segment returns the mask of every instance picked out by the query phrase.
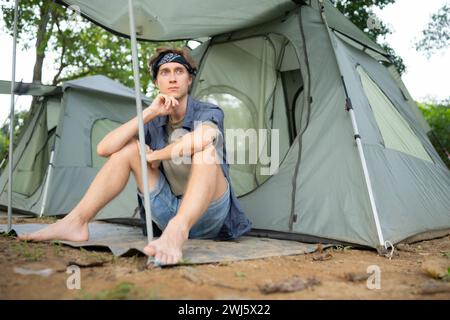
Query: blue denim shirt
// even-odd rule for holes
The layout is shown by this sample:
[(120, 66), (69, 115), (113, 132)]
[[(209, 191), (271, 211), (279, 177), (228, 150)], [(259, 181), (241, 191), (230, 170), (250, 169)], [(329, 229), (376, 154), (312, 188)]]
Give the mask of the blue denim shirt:
[[(216, 145), (216, 149), (221, 148), (217, 152), (222, 158), (221, 166), (224, 174), (230, 186), (231, 206), (227, 217), (218, 236), (222, 240), (234, 239), (242, 235), (251, 229), (251, 223), (244, 213), (236, 196), (233, 190), (229, 173), (229, 165), (227, 161), (225, 144), (221, 138), (222, 142)], [(224, 123), (223, 125), (224, 116), (223, 112), (218, 106), (196, 100), (189, 96), (187, 103), (187, 107), (185, 116), (182, 127), (191, 132), (192, 132), (197, 124), (206, 121), (210, 121), (216, 124), (221, 132), (221, 137), (224, 138)], [(163, 149), (168, 143), (168, 138), (165, 127), (168, 122), (168, 115), (156, 118), (144, 125), (145, 138), (145, 142), (153, 150)]]

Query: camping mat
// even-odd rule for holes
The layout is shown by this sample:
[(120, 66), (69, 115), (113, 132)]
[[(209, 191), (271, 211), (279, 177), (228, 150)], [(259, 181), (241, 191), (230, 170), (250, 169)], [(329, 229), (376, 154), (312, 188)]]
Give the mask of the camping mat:
[[(254, 259), (277, 256), (295, 255), (315, 252), (317, 248), (317, 244), (308, 244), (295, 241), (281, 240), (258, 237), (251, 237), (243, 236), (236, 240), (230, 241), (221, 241), (190, 239), (184, 244), (183, 251), (183, 260), (189, 263), (197, 264), (230, 261)], [(96, 221), (89, 223), (90, 240), (83, 242), (59, 241), (73, 247), (106, 247), (110, 249), (113, 254), (117, 256), (128, 255), (137, 251), (142, 252), (147, 243), (147, 239), (142, 233), (141, 228)], [(40, 229), (46, 226), (46, 224), (15, 224), (12, 229), (19, 235), (32, 232)], [(0, 232), (5, 232), (7, 228), (5, 224), (0, 224)], [(322, 245), (323, 248), (329, 245)]]

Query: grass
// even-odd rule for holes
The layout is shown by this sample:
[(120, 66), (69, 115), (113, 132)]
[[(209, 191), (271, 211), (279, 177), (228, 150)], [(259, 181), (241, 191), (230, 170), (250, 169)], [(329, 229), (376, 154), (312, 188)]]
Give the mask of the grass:
[(450, 268), (447, 269), (447, 274), (442, 277), (442, 280), (446, 281), (450, 281)]
[(26, 241), (24, 242), (14, 243), (12, 246), (13, 251), (14, 251), (20, 256), (25, 258), (26, 260), (31, 261), (38, 261), (44, 256), (44, 252), (41, 248), (35, 247), (30, 247), (28, 243)]
[(96, 294), (90, 294), (83, 291), (81, 299), (86, 300), (121, 300), (141, 298), (148, 299), (152, 300), (159, 299), (158, 290), (154, 288), (147, 292), (142, 288), (136, 287), (135, 283), (127, 282), (121, 282), (112, 288), (102, 290)]
[(10, 233), (4, 232), (0, 232), (0, 236), (4, 238), (13, 239), (17, 237), (17, 234), (13, 231), (8, 232)]
[(79, 247), (80, 251), (87, 256), (93, 259), (98, 260), (104, 261), (109, 259), (109, 255), (107, 259), (102, 253), (101, 253), (93, 251), (87, 250), (85, 248), (81, 247)]
[(53, 241), (52, 244), (53, 251), (56, 255), (60, 255), (60, 254), (62, 250), (62, 244), (58, 241)]
[(177, 264), (177, 266), (188, 265), (192, 265), (193, 263), (188, 259), (184, 259), (180, 260)]
[(352, 249), (352, 246), (348, 246), (338, 245), (333, 248), (335, 251), (339, 251), (346, 252)]

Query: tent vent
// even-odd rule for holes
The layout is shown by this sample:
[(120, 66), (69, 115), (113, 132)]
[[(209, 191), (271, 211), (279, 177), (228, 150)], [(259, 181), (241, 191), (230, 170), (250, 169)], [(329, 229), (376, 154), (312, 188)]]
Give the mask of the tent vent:
[(366, 72), (361, 66), (357, 66), (357, 72), (359, 73), (363, 89), (366, 95), (373, 112), (376, 122), (378, 126), (386, 148), (390, 148), (421, 159), (432, 163), (432, 161), (422, 144), (408, 123), (398, 111), (392, 102), (370, 76)]

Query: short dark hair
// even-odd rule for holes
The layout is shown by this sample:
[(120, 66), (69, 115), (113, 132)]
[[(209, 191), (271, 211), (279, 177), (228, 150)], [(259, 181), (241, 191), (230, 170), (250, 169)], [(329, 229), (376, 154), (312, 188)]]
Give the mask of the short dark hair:
[[(150, 73), (154, 74), (153, 73), (153, 67), (154, 63), (156, 63), (162, 55), (164, 55), (168, 53), (172, 53), (180, 55), (189, 63), (192, 68), (196, 70), (197, 68), (197, 64), (194, 59), (190, 56), (189, 51), (189, 49), (185, 47), (181, 48), (161, 47), (160, 47), (155, 50), (155, 52), (150, 58), (148, 62), (148, 66)], [(157, 73), (157, 69), (154, 78), (155, 81), (156, 79)]]

